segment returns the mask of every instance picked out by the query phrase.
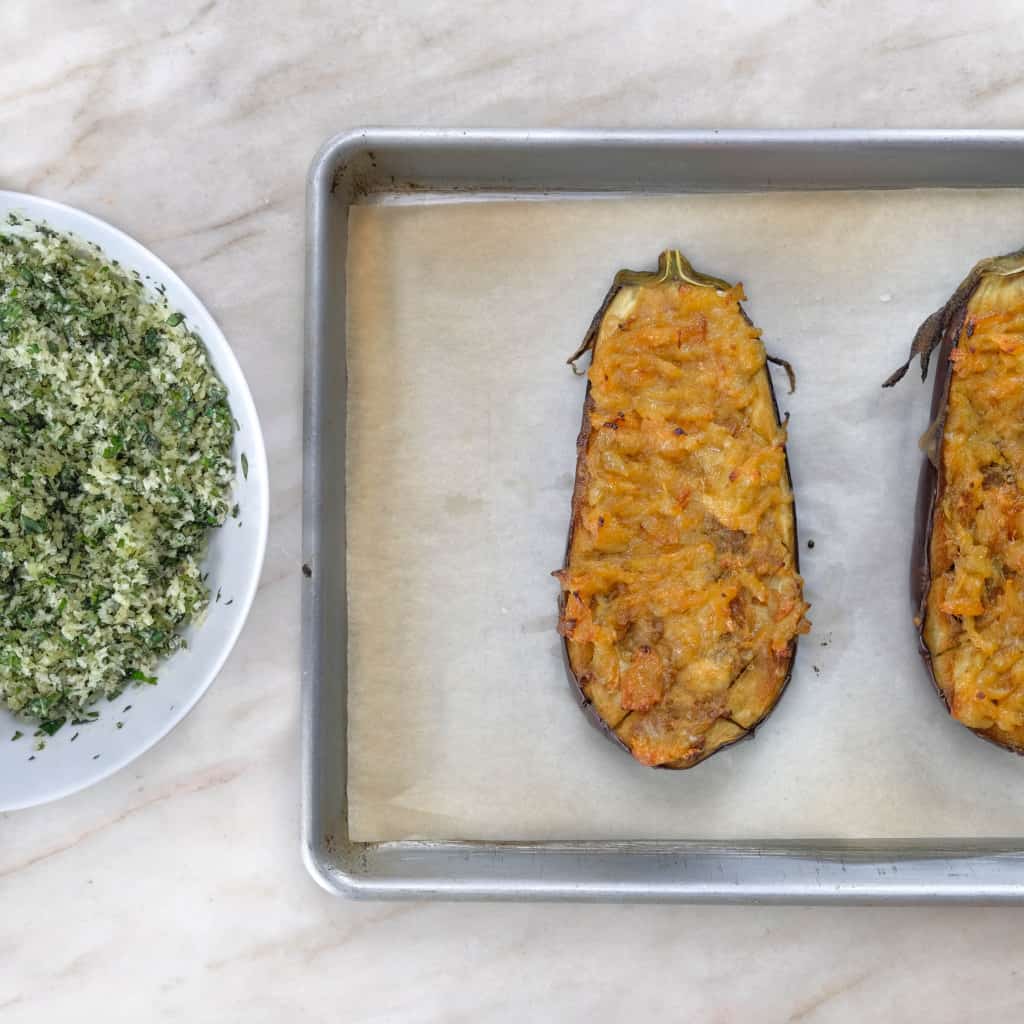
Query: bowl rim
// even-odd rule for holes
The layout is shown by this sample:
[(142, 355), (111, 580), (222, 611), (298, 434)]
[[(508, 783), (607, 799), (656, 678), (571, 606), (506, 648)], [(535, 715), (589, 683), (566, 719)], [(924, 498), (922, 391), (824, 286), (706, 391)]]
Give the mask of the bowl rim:
[[(240, 386), (230, 388), (229, 403), (236, 417), (251, 425), (251, 436), (246, 436), (247, 485), (255, 487), (261, 512), (256, 525), (254, 569), (243, 590), (235, 593), (234, 599), (238, 609), (217, 650), (203, 671), (204, 679), (186, 699), (176, 703), (159, 726), (138, 747), (71, 782), (55, 787), (44, 794), (0, 804), (0, 813), (40, 806), (64, 798), (101, 782), (131, 764), (167, 737), (188, 715), (210, 689), (236, 645), (248, 619), (262, 577), (269, 529), (269, 473), (265, 442), (258, 412), (243, 370), (224, 332), (205, 304), (187, 283), (162, 259), (127, 233), (104, 220), (79, 208), (59, 201), (14, 190), (0, 189), (0, 207), (23, 213), (28, 220), (47, 222), (47, 212), (52, 213), (59, 221), (70, 219), (118, 242), (129, 258), (119, 255), (118, 260), (129, 269), (148, 275), (153, 284), (170, 285), (204, 314), (213, 331), (203, 329), (202, 340), (209, 351), (216, 346), (218, 361), (230, 366)], [(54, 229), (72, 236), (83, 237), (73, 228), (54, 222)]]

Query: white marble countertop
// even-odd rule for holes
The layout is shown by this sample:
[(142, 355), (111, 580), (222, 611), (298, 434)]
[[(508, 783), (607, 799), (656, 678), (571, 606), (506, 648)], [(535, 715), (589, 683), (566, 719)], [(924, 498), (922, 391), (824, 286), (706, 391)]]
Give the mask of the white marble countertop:
[(0, 1011), (4, 1024), (58, 1020), (323, 1021), (591, 1020), (838, 1021), (927, 1019), (936, 1024), (1024, 1010), (1016, 959), (1017, 911), (995, 909), (800, 909), (510, 905), (352, 904), (327, 896), (305, 875), (298, 844), (298, 680), (304, 175), (314, 152), (327, 135), (364, 123), (446, 126), (1007, 126), (1019, 121), (1024, 82), (1016, 61), (1023, 4), (804, 2), (646, 5), (626, 7), (603, 0), (548, 6), (539, 17), (533, 4), (292, 3), (192, 0), (177, 4), (7, 0), (0, 49), (0, 185), (76, 204), (129, 231), (177, 268), (218, 317), (248, 376), (266, 431), (272, 476), (271, 536), (262, 586), (244, 636), (216, 686), (172, 736), (120, 775), (56, 805), (0, 817)]

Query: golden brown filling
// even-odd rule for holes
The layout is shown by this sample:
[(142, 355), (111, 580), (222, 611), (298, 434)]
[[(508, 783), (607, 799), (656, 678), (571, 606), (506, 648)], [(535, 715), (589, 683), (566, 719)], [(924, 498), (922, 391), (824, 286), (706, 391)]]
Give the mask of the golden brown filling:
[(741, 286), (721, 293), (712, 288), (671, 282), (620, 290), (599, 329), (590, 370), (589, 438), (577, 469), (572, 538), (566, 569), (558, 574), (566, 596), (560, 629), (568, 641), (571, 666), (596, 710), (644, 765), (687, 766), (743, 735), (773, 708), (788, 675), (796, 635), (807, 630), (801, 580), (795, 571), (793, 504), (785, 466), (785, 431), (776, 419), (759, 331), (748, 324), (739, 307)]
[(930, 548), (931, 585), (927, 596), (924, 639), (932, 655), (935, 675), (954, 717), (972, 728), (989, 732), (1002, 742), (1024, 748), (1024, 472), (1024, 277), (984, 277), (970, 300), (958, 343), (950, 355), (953, 365), (943, 437), (940, 489)]

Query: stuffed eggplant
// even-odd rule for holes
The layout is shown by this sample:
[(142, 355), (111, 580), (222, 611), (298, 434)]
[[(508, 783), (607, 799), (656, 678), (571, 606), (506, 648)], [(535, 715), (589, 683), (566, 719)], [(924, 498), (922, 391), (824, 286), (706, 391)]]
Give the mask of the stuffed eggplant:
[(911, 564), (911, 597), (920, 649), (932, 681), (952, 717), (986, 739), (1018, 753), (1024, 753), (1024, 255), (1024, 251), (979, 262), (943, 308), (930, 316), (916, 333), (908, 361), (884, 383), (888, 387), (900, 380), (915, 357), (920, 357), (923, 380), (927, 375), (930, 356), (938, 348), (930, 424), (921, 442), (926, 455), (919, 481), (916, 531)]
[(572, 363), (589, 350), (592, 356), (580, 434), (565, 567), (554, 574), (561, 585), (559, 624), (571, 679), (596, 721), (643, 765), (687, 769), (748, 734), (774, 708), (791, 674), (798, 635), (809, 629), (797, 561), (796, 521), (785, 443), (762, 341), (741, 307), (743, 288), (696, 272), (678, 251), (663, 252), (656, 273), (620, 272)]

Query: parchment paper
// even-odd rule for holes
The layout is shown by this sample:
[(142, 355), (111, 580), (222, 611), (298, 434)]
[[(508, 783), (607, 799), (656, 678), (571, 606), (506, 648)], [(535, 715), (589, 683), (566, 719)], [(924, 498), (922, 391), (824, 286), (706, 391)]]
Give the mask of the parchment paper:
[[(1024, 836), (1024, 761), (986, 744), (949, 719), (925, 678), (912, 631), (908, 584), (914, 498), (930, 391), (914, 370), (898, 389), (883, 392), (879, 384), (903, 359), (916, 325), (946, 299), (976, 259), (1024, 244), (1024, 196), (1015, 190), (740, 195), (355, 207), (351, 214), (349, 262), (348, 581), (350, 607), (349, 800), (352, 838), (519, 839)], [(784, 376), (776, 381), (782, 409), (792, 412), (789, 447), (812, 632), (802, 640), (790, 689), (756, 736), (683, 773), (642, 769), (589, 726), (570, 695), (555, 627), (557, 586), (548, 573), (562, 565), (584, 382), (565, 367), (618, 268), (650, 269), (666, 246), (680, 246), (699, 270), (746, 284), (748, 310), (771, 351), (795, 365), (799, 389), (787, 397)]]

